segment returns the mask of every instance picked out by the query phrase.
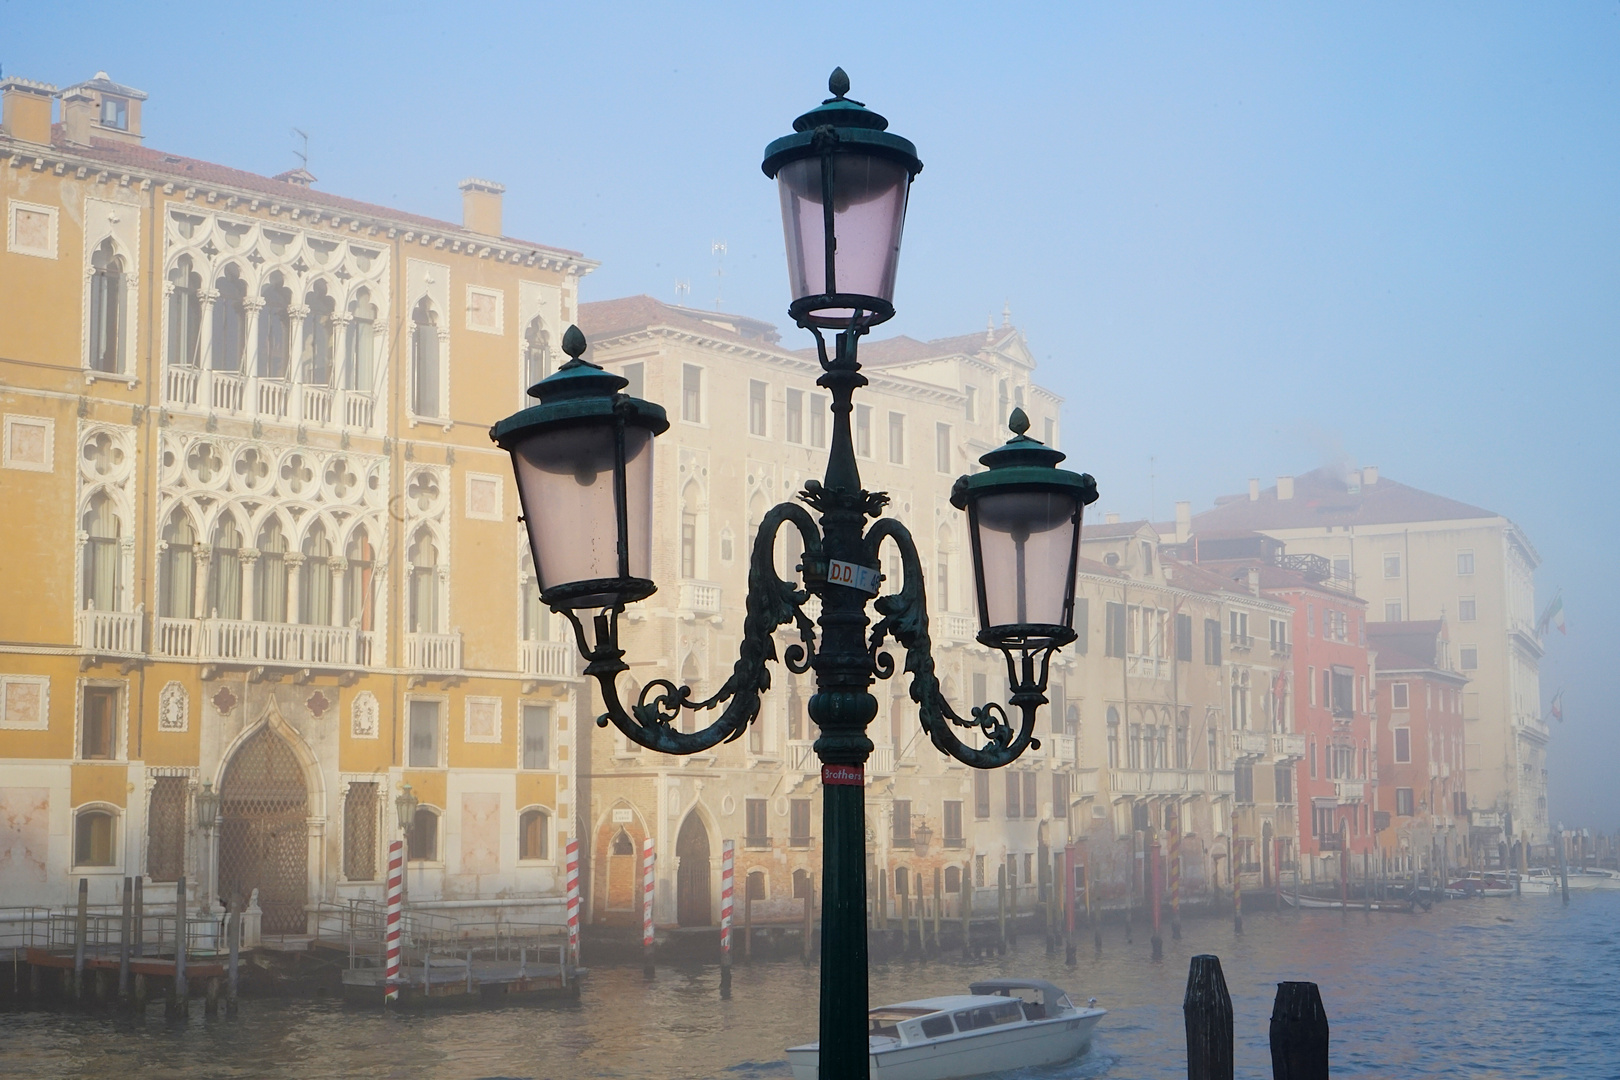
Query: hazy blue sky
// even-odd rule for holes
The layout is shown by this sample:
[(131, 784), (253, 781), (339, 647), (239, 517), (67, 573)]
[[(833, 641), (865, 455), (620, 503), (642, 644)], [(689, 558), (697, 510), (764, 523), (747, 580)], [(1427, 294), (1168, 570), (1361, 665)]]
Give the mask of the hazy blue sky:
[(927, 338), (975, 330), (1007, 303), (1044, 366), (1039, 378), (1067, 395), (1065, 449), (1101, 481), (1104, 509), (1165, 516), (1176, 498), (1204, 509), (1216, 495), (1342, 458), (1513, 517), (1541, 550), (1540, 603), (1564, 589), (1570, 636), (1553, 638), (1541, 671), (1544, 703), (1562, 685), (1566, 717), (1550, 750), (1555, 818), (1619, 827), (1620, 578), (1612, 552), (1620, 525), (1613, 489), (1620, 449), (1612, 414), (1620, 400), (1620, 4), (984, 5), (670, 5), (52, 4), (0, 2), (0, 60), (5, 72), (69, 84), (100, 70), (147, 91), (147, 144), (269, 174), (294, 166), (292, 127), (310, 132), (310, 167), (327, 191), (459, 220), (458, 179), (474, 174), (506, 182), (507, 232), (584, 251), (604, 264), (583, 286), (587, 300), (644, 292), (672, 301), (683, 278), (696, 306), (715, 302), (713, 240), (726, 240), (724, 308), (782, 322), (788, 298), (775, 190), (757, 169), (762, 147), (823, 96), (828, 71), (843, 64), (861, 98), (917, 143), (926, 167), (914, 189), (892, 332)]

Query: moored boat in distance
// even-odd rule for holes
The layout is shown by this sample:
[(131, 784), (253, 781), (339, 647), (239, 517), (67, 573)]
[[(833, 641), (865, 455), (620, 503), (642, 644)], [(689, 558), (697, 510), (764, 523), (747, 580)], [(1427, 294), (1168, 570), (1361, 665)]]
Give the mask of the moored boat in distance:
[[(1068, 1061), (1083, 1052), (1090, 1043), (1092, 1030), (1107, 1010), (1095, 1007), (1095, 998), (1085, 1007), (1076, 1007), (1061, 988), (1044, 980), (1007, 978), (970, 983), (969, 994), (928, 998), (875, 1008), (869, 1011), (870, 1076), (884, 1080), (954, 1080)], [(795, 1080), (816, 1080), (820, 1045), (812, 1042), (786, 1050)]]
[[(1608, 869), (1593, 867), (1584, 869), (1572, 867), (1568, 869), (1568, 886), (1571, 891), (1580, 891), (1604, 889), (1620, 889), (1620, 874)], [(1561, 892), (1562, 880), (1557, 869), (1530, 869), (1528, 876), (1524, 879), (1527, 886), (1532, 882), (1550, 892)]]
[(1347, 902), (1334, 898), (1324, 898), (1305, 895), (1295, 896), (1285, 892), (1281, 895), (1285, 903), (1303, 910), (1321, 909), (1344, 910), (1368, 910), (1386, 912), (1410, 913), (1415, 910), (1416, 902), (1411, 896), (1371, 900), (1370, 905), (1366, 900), (1351, 899)]

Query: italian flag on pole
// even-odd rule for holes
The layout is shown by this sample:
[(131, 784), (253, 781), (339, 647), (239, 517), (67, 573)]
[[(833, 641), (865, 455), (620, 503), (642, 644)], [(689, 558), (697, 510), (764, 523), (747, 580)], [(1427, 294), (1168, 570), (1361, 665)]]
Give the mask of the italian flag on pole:
[(1566, 626), (1563, 611), (1562, 597), (1560, 592), (1545, 610), (1538, 623), (1537, 632), (1544, 634), (1550, 625), (1556, 627), (1561, 634), (1567, 634)]
[(1549, 708), (1549, 714), (1551, 718), (1562, 722), (1564, 718), (1563, 713), (1562, 700), (1563, 692), (1561, 688), (1551, 700)]

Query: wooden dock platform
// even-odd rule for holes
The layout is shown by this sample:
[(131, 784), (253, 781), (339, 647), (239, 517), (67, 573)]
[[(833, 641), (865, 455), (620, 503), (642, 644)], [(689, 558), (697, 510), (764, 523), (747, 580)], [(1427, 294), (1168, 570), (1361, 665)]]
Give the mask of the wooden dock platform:
[[(401, 1007), (482, 1006), (531, 1001), (577, 998), (584, 969), (524, 960), (470, 960), (440, 957), (401, 968), (400, 994), (394, 1004)], [(383, 1006), (387, 986), (385, 969), (359, 967), (342, 971), (343, 995), (346, 1002), (374, 1007)]]

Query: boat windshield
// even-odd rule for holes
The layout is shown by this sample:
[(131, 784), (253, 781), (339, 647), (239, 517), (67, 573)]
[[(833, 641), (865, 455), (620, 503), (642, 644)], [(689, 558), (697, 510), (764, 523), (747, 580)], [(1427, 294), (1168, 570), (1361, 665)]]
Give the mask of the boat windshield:
[(958, 1031), (968, 1031), (1021, 1021), (1024, 1017), (1024, 1011), (1020, 1003), (1015, 1001), (1004, 1005), (985, 1006), (957, 1012), (953, 1015)]
[(904, 1021), (931, 1014), (933, 1010), (887, 1007), (869, 1011), (869, 1035), (899, 1039), (898, 1024)]

